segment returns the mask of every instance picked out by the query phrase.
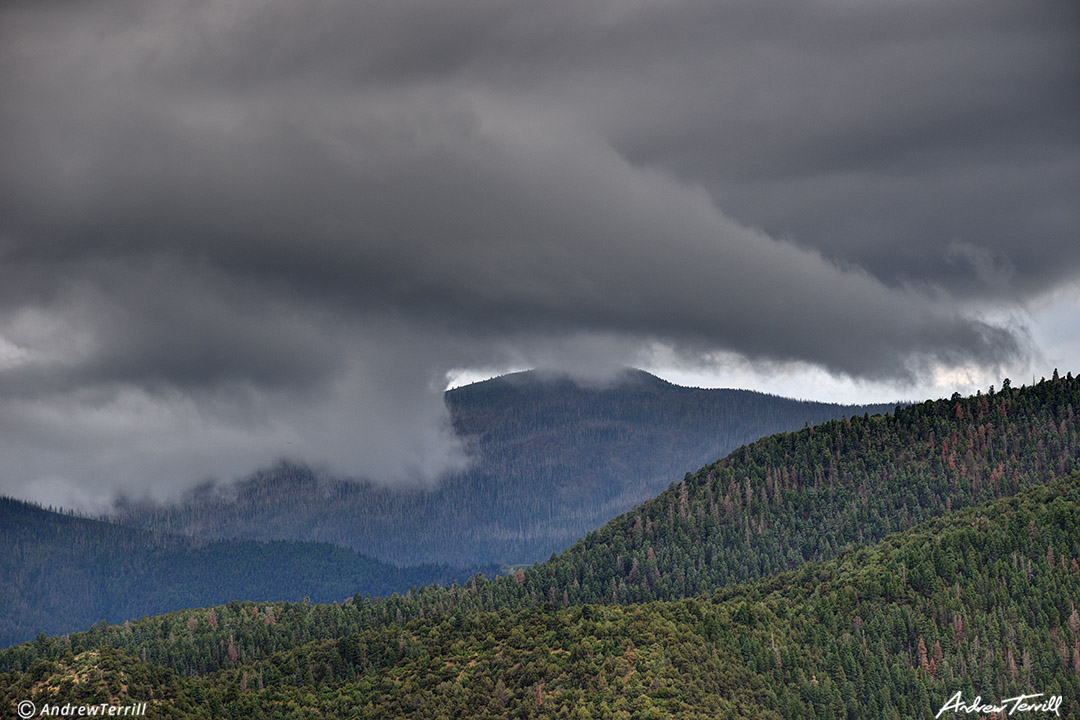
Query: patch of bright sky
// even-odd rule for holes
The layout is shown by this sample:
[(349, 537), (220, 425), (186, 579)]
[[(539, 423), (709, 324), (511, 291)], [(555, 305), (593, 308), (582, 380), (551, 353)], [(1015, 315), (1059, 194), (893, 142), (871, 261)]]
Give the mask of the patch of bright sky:
[(1075, 375), (1080, 373), (1080, 282), (1059, 289), (1043, 297), (1032, 309), (1033, 316), (1036, 320), (1032, 325), (1032, 339), (1042, 352), (1038, 365), (1049, 369), (1044, 372), (1048, 376), (1055, 367), (1063, 374), (1071, 372)]
[(819, 367), (806, 363), (754, 363), (734, 353), (715, 353), (697, 363), (689, 364), (680, 361), (669, 348), (658, 345), (652, 348), (652, 360), (643, 365), (643, 369), (676, 384), (689, 387), (748, 389), (796, 399), (843, 403), (889, 403), (906, 401), (916, 396), (898, 388), (895, 384), (855, 379), (831, 374)]
[(519, 367), (496, 368), (455, 368), (446, 373), (446, 390), (488, 380), (507, 374), (528, 370), (529, 366), (517, 366)]
[[(835, 375), (809, 363), (754, 363), (734, 353), (717, 352), (692, 363), (683, 360), (669, 347), (661, 343), (653, 343), (631, 364), (678, 385), (689, 387), (750, 389), (791, 398), (849, 404), (911, 402), (947, 397), (956, 392), (966, 396), (993, 386), (998, 389), (1007, 376), (1015, 388), (1052, 375), (1053, 371), (1080, 373), (1080, 282), (1056, 290), (1031, 303), (1024, 315), (1023, 321), (1032, 343), (1032, 357), (1012, 367), (995, 370), (975, 366), (935, 367), (911, 383), (859, 379)], [(507, 373), (528, 369), (522, 366), (503, 368), (458, 368), (447, 374), (447, 389), (485, 380)], [(1015, 311), (1003, 311), (995, 322), (1009, 322)]]

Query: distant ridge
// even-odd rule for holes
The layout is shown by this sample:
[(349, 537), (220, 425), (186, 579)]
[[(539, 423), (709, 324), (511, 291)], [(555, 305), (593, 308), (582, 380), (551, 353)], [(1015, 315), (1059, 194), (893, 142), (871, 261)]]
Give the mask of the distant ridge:
[(836, 557), (701, 596), (646, 604), (559, 606), (541, 598), (477, 607), (504, 587), (519, 587), (516, 580), (477, 581), (440, 593), (440, 604), (410, 618), (408, 599), (326, 605), (245, 602), (179, 612), (59, 638), (45, 638), (0, 652), (0, 704), (94, 701), (121, 704), (147, 699), (176, 718), (336, 716), (355, 708), (365, 717), (446, 718), (637, 717), (750, 720), (792, 718), (916, 718), (942, 716), (953, 698), (994, 704), (1024, 695), (1046, 705), (1031, 716), (1080, 717), (1080, 565), (1080, 476), (1073, 475), (938, 517)]
[(469, 471), (444, 478), (436, 489), (392, 489), (377, 485), (319, 477), (307, 468), (284, 463), (239, 482), (226, 497), (209, 487), (191, 493), (178, 505), (121, 504), (112, 517), (122, 523), (209, 538), (294, 539), (330, 542), (397, 563), (510, 564), (534, 562), (564, 548), (594, 528), (652, 496), (691, 470), (761, 437), (844, 416), (891, 412), (893, 405), (850, 406), (790, 400), (753, 391), (683, 388), (639, 370), (627, 369), (604, 381), (579, 381), (557, 373), (536, 370), (510, 374), (450, 390), (444, 395), (455, 430), (469, 445), (476, 461)]
[[(914, 404), (889, 415), (856, 416), (762, 439), (692, 473), (657, 496), (604, 525), (555, 557), (492, 580), (476, 577), (462, 587), (424, 587), (406, 597), (367, 603), (357, 599), (365, 623), (380, 627), (396, 621), (493, 610), (670, 601), (712, 593), (726, 594), (734, 586), (830, 559), (916, 525), (989, 500), (1009, 497), (1080, 470), (1080, 378), (1056, 376), (1033, 387), (1013, 388), (1007, 384), (999, 391)], [(924, 570), (914, 570), (902, 583), (921, 584)]]
[(181, 608), (221, 603), (237, 599), (337, 601), (359, 592), (380, 595), (407, 591), (410, 586), (462, 579), (478, 569), (460, 570), (434, 566), (398, 568), (332, 545), (300, 542), (199, 541), (158, 532), (150, 532), (51, 511), (23, 501), (0, 497), (0, 632), (0, 647), (31, 639), (38, 633), (57, 634), (83, 629), (100, 621), (113, 623)]

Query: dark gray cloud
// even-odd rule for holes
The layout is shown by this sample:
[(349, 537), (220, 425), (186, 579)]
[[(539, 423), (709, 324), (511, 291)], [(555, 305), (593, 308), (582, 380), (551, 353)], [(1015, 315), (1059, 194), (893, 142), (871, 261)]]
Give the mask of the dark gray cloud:
[(796, 363), (855, 378), (905, 382), (940, 367), (1007, 365), (1034, 351), (1022, 322), (1001, 321), (1003, 305), (1022, 318), (1023, 303), (1077, 276), (1080, 120), (1077, 12), (1071, 2), (1022, 8), (1005, 2), (847, 4), (566, 2), (520, 6), (499, 2), (242, 2), (92, 0), (76, 3), (10, 2), (0, 9), (0, 388), (10, 491), (48, 496), (161, 486), (238, 473), (285, 454), (389, 481), (428, 482), (461, 459), (436, 390), (451, 368), (543, 363), (588, 367), (631, 361), (659, 342), (690, 362), (723, 351), (777, 367)]
[[(703, 183), (727, 214), (845, 262), (855, 263), (891, 285), (926, 282), (947, 286), (952, 294), (983, 299), (1030, 297), (1074, 276), (1080, 260), (1080, 246), (1075, 241), (1080, 212), (1073, 198), (1080, 179), (1080, 5), (1065, 3), (963, 3), (852, 7), (829, 3), (802, 3), (789, 21), (756, 26), (756, 31), (730, 38), (700, 64), (683, 63), (666, 75), (671, 93), (663, 96), (663, 113), (627, 113), (616, 143), (631, 160), (666, 166), (681, 177)], [(988, 284), (975, 267), (955, 263), (947, 248), (956, 241), (977, 248), (1017, 268), (1008, 285)], [(725, 9), (713, 5), (714, 22), (702, 22), (703, 29), (719, 25)]]

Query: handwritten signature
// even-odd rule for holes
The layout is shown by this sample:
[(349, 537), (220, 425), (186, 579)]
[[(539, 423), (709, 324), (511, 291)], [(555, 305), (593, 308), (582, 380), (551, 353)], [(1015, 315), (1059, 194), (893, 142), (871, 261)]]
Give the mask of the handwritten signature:
[(942, 714), (949, 710), (960, 713), (1005, 713), (1010, 716), (1016, 712), (1051, 712), (1060, 717), (1059, 709), (1063, 701), (1063, 696), (1051, 696), (1040, 702), (1027, 702), (1034, 699), (1042, 697), (1044, 693), (1017, 696), (1001, 700), (998, 704), (983, 703), (981, 696), (977, 696), (970, 704), (965, 704), (962, 699), (962, 692), (958, 691), (939, 710), (935, 718), (939, 718)]

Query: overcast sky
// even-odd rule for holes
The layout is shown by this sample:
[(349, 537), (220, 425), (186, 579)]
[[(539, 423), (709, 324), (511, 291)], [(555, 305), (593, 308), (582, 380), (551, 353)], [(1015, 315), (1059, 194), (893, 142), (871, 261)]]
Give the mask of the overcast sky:
[(480, 0), (6, 0), (0, 17), (0, 492), (59, 504), (99, 505), (116, 491), (165, 497), (206, 478), (232, 479), (285, 456), (383, 482), (429, 483), (466, 460), (448, 430), (440, 393), (447, 384), (541, 364), (596, 375), (619, 364), (643, 366), (679, 383), (756, 388), (804, 398), (877, 401), (933, 397), (1080, 368), (1080, 7), (1074, 0), (919, 0), (774, 2), (759, 0), (553, 0), (527, 3)]

